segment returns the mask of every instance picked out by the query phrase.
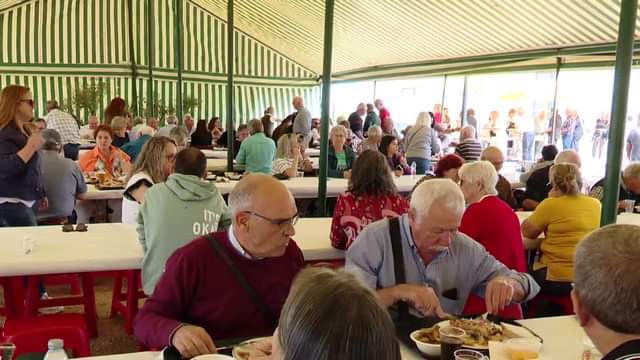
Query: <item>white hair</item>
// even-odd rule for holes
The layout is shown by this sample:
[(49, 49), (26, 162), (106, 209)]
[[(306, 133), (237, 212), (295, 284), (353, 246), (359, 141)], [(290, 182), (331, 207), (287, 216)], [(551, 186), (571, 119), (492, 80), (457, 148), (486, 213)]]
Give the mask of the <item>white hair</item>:
[(149, 135), (149, 136), (153, 136), (155, 133), (155, 129), (149, 126), (144, 126), (140, 128), (138, 132), (140, 136)]
[(166, 119), (166, 123), (171, 124), (176, 124), (177, 122), (177, 117), (174, 115), (168, 115)]
[(345, 138), (349, 136), (348, 135), (347, 128), (341, 125), (337, 125), (333, 127), (330, 132), (330, 138), (334, 136), (334, 134), (338, 132), (342, 132), (344, 134)]
[(629, 179), (640, 180), (640, 163), (632, 163), (624, 169), (623, 176), (625, 178)]
[(581, 167), (581, 160), (579, 155), (576, 151), (572, 150), (565, 150), (559, 153), (558, 153), (555, 159), (554, 163), (558, 164), (561, 163), (568, 163), (573, 164), (579, 167)]
[(369, 128), (367, 132), (368, 136), (382, 135), (382, 130), (379, 126), (375, 125), (370, 127)]
[(421, 219), (428, 214), (432, 206), (437, 204), (438, 207), (443, 207), (453, 212), (462, 214), (465, 206), (465, 202), (463, 194), (458, 185), (449, 179), (431, 179), (421, 183), (413, 192), (411, 197), (410, 206), (415, 212), (417, 219)]
[(459, 176), (462, 181), (474, 184), (480, 184), (485, 194), (497, 195), (498, 193), (495, 187), (498, 181), (498, 175), (493, 165), (488, 161), (480, 161), (472, 163), (467, 163), (462, 166), (459, 171)]
[(428, 112), (420, 112), (417, 117), (415, 123), (415, 125), (419, 125), (430, 126), (431, 120), (430, 116)]

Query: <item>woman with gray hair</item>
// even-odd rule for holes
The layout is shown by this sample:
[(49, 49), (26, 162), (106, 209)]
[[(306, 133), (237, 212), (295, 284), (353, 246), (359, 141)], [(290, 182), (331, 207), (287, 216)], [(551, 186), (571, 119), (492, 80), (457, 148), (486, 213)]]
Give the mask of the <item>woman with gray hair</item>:
[(355, 360), (363, 359), (372, 360), (401, 360), (400, 351), (393, 324), (387, 310), (382, 306), (374, 292), (370, 290), (355, 276), (343, 270), (336, 271), (325, 268), (307, 268), (298, 274), (281, 312), (279, 326), (273, 334), (271, 360), (319, 360), (332, 359)]
[(431, 116), (426, 112), (419, 113), (414, 126), (408, 130), (404, 139), (407, 159), (408, 164), (416, 163), (416, 173), (423, 176), (431, 167), (431, 160), (432, 156), (440, 152), (440, 142), (437, 136), (437, 132), (431, 128)]
[(349, 178), (351, 175), (351, 169), (356, 156), (354, 151), (350, 147), (345, 145), (348, 134), (348, 129), (340, 124), (331, 129), (330, 134), (330, 139), (331, 143), (329, 147), (328, 156), (328, 176), (336, 178)]
[(382, 130), (379, 126), (375, 125), (368, 128), (367, 135), (368, 137), (360, 143), (359, 150), (359, 154), (362, 154), (364, 151), (369, 150), (378, 151), (382, 137)]
[[(468, 206), (463, 215), (459, 230), (484, 246), (487, 251), (510, 269), (520, 272), (526, 272), (526, 263), (519, 219), (509, 205), (500, 199), (495, 188), (498, 180), (498, 175), (493, 165), (487, 161), (464, 164), (459, 170), (460, 186)], [(472, 294), (468, 299), (464, 310), (464, 314), (479, 314), (487, 311), (484, 299)], [(520, 319), (524, 316), (519, 304), (514, 304), (504, 308), (499, 314), (505, 318)]]

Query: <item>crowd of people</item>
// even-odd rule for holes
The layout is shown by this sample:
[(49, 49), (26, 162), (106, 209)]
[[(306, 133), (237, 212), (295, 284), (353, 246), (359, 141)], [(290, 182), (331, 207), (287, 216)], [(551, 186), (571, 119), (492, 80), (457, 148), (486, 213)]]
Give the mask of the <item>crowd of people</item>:
[[(121, 206), (122, 222), (135, 224), (143, 251), (142, 284), (149, 297), (135, 319), (134, 330), (138, 342), (150, 347), (174, 346), (185, 357), (215, 352), (217, 340), (271, 334), (273, 340), (260, 344), (252, 358), (279, 359), (400, 359), (393, 323), (395, 316), (444, 316), (488, 312), (515, 319), (524, 317), (523, 304), (536, 302), (540, 295), (572, 299), (579, 322), (601, 352), (620, 356), (639, 352), (640, 343), (638, 283), (632, 275), (640, 257), (640, 227), (615, 225), (599, 229), (603, 180), (587, 192), (580, 173), (581, 158), (572, 147), (559, 152), (553, 144), (541, 148), (542, 159), (522, 177), (526, 190), (517, 192), (500, 173), (506, 158), (499, 146), (486, 146), (477, 137), (477, 123), (471, 111), (457, 141), (446, 143), (449, 115), (437, 105), (432, 112), (422, 112), (400, 139), (389, 111), (379, 99), (373, 104), (359, 104), (356, 111), (331, 128), (328, 155), (328, 175), (348, 179), (348, 189), (336, 199), (330, 231), (331, 245), (345, 251), (345, 269), (305, 268), (304, 255), (293, 239), (299, 212), (294, 198), (284, 183), (271, 175), (294, 177), (313, 168), (304, 151), (319, 142), (319, 124), (298, 96), (291, 101), (295, 111), (278, 124), (273, 107), (266, 110), (264, 116), (236, 129), (231, 145), (219, 119), (194, 121), (187, 113), (179, 126), (176, 116), (169, 116), (161, 129), (156, 118), (138, 119), (130, 116), (124, 99), (114, 98), (105, 111), (104, 122), (93, 116), (83, 128), (51, 100), (45, 122), (33, 120), (33, 95), (27, 87), (7, 86), (0, 95), (0, 226), (30, 226), (69, 223), (87, 191), (85, 176), (97, 174), (105, 178), (124, 178), (125, 187)], [(207, 160), (201, 149), (223, 146), (237, 148), (236, 161), (246, 172), (225, 201), (213, 182), (207, 182)], [(631, 164), (621, 175), (620, 208), (640, 195), (640, 164)], [(528, 269), (522, 237), (536, 239), (543, 233), (539, 259)], [(398, 193), (393, 177), (405, 174), (420, 175), (410, 196)], [(564, 313), (551, 302), (537, 305), (535, 316)], [(95, 147), (79, 156), (80, 140), (95, 140)], [(515, 211), (522, 209), (533, 211), (521, 225)], [(568, 144), (580, 141), (576, 127)], [(535, 137), (523, 136), (528, 145)]]

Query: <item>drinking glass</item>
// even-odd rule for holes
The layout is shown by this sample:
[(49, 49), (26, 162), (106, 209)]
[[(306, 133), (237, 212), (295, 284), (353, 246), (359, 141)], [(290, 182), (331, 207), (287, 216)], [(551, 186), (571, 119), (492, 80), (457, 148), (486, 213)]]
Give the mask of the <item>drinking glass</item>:
[(464, 342), (465, 331), (459, 328), (451, 326), (444, 326), (439, 329), (441, 348), (441, 360), (455, 360), (454, 353), (457, 350), (461, 348)]
[(488, 358), (478, 351), (465, 349), (460, 349), (462, 350), (456, 350), (454, 354), (455, 357), (454, 360), (488, 360)]

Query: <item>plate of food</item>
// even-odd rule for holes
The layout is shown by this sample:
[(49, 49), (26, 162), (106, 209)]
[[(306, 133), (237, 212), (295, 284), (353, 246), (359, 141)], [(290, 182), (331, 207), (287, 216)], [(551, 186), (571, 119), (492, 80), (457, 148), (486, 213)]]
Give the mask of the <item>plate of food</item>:
[(465, 330), (465, 334), (463, 347), (471, 349), (482, 350), (488, 350), (489, 346), (489, 341), (503, 342), (513, 338), (522, 338), (537, 339), (534, 335), (524, 328), (506, 323), (498, 324), (485, 319), (460, 319), (458, 320), (448, 320), (440, 322), (432, 327), (417, 330), (411, 333), (410, 337), (416, 344), (419, 348), (423, 348), (427, 351), (435, 351), (434, 345), (438, 347), (437, 351), (439, 352), (440, 336), (439, 331), (440, 327), (451, 326)]
[(231, 172), (225, 172), (224, 174), (228, 179), (236, 181), (241, 179), (242, 175), (237, 173)]
[(272, 337), (260, 337), (245, 341), (239, 344), (233, 348), (232, 355), (234, 359), (239, 360), (248, 360), (251, 355), (257, 354), (261, 354), (264, 352), (260, 352), (258, 345), (260, 343), (270, 342)]
[(116, 180), (110, 179), (108, 179), (103, 182), (99, 183), (95, 185), (97, 189), (102, 190), (111, 190), (124, 189), (124, 182)]

